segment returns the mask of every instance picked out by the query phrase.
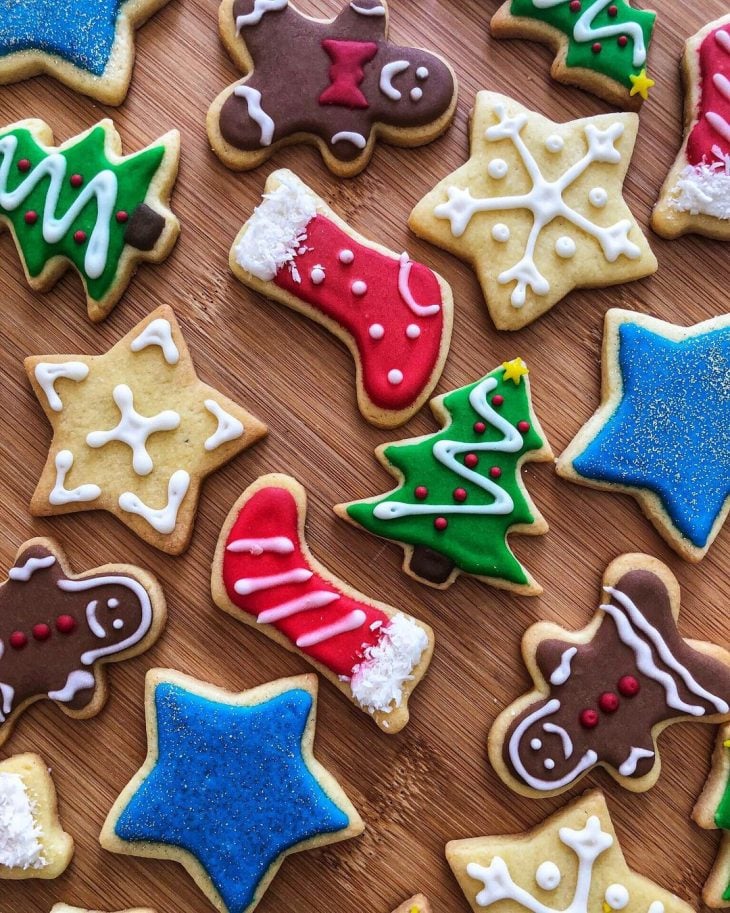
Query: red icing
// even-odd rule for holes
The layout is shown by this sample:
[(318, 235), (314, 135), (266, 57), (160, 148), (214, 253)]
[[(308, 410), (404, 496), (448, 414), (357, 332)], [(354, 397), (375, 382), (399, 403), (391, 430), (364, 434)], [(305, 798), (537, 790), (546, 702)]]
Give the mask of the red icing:
[[(401, 260), (358, 243), (326, 217), (318, 215), (308, 223), (302, 252), (292, 262), (301, 281), (296, 282), (290, 264), (285, 264), (274, 278), (276, 284), (343, 327), (352, 336), (360, 357), (363, 387), (374, 405), (389, 410), (401, 410), (413, 405), (429, 381), (439, 358), (443, 329), (443, 305), (439, 283), (434, 273), (422, 264), (412, 262), (407, 287), (418, 306), (440, 305), (438, 312), (425, 316), (417, 316), (399, 292)], [(318, 286), (313, 283), (309, 274), (316, 265), (324, 268), (325, 278)], [(351, 286), (354, 281), (365, 281), (368, 292), (360, 296), (352, 294)], [(371, 338), (369, 330), (376, 323), (384, 328), (383, 338)], [(341, 250), (353, 251), (353, 261), (343, 264), (337, 256)], [(422, 331), (416, 338), (410, 339), (405, 331), (413, 323)], [(402, 372), (402, 380), (394, 384), (389, 378), (390, 371)]]
[(609, 714), (617, 711), (619, 707), (619, 698), (614, 692), (605, 692), (599, 696), (599, 706), (602, 711)]
[(40, 623), (33, 626), (32, 633), (35, 640), (44, 641), (48, 640), (51, 635), (51, 629), (46, 623)]
[(634, 697), (639, 693), (640, 687), (639, 681), (633, 676), (629, 675), (625, 675), (620, 678), (617, 685), (618, 690), (620, 694), (626, 697)]
[(66, 614), (58, 616), (55, 623), (58, 632), (64, 634), (70, 634), (76, 629), (76, 621), (72, 616)]
[[(322, 607), (304, 610), (275, 622), (273, 626), (294, 644), (302, 636), (341, 620), (354, 611), (361, 610), (366, 616), (362, 625), (353, 631), (336, 635), (316, 645), (298, 648), (305, 654), (322, 663), (335, 674), (350, 677), (354, 667), (363, 659), (363, 647), (378, 644), (381, 629), (389, 623), (389, 616), (379, 609), (343, 594), (337, 587), (316, 573), (308, 580), (271, 586), (245, 595), (238, 594), (234, 588), (237, 581), (281, 574), (297, 569), (311, 569), (302, 551), (299, 536), (299, 519), (297, 503), (287, 488), (267, 487), (256, 492), (243, 506), (229, 534), (226, 545), (240, 539), (287, 537), (296, 547), (289, 555), (265, 551), (261, 555), (225, 550), (223, 562), (223, 580), (229, 600), (243, 611), (255, 616), (266, 610), (312, 593), (325, 591), (340, 594), (340, 598)], [(370, 626), (378, 622), (375, 631)]]
[(437, 530), (442, 531), (446, 530), (448, 526), (448, 522), (446, 518), (442, 517), (437, 517), (434, 521), (434, 526)]
[(17, 164), (18, 170), (22, 172), (26, 172), (30, 170), (31, 166), (31, 162), (26, 158), (24, 158), (19, 160)]
[(525, 434), (530, 431), (530, 424), (526, 421), (521, 421), (517, 423), (517, 429), (521, 434)]
[[(726, 24), (710, 33), (703, 41), (699, 49), (700, 97), (697, 121), (688, 138), (686, 155), (689, 163), (693, 165), (723, 161), (730, 153), (730, 24)], [(708, 113), (716, 115), (715, 119), (707, 117)]]
[(599, 720), (599, 713), (594, 709), (584, 709), (580, 714), (579, 718), (580, 724), (583, 727), (589, 729), (595, 728), (598, 724)]
[(33, 210), (30, 210), (25, 213), (24, 219), (27, 225), (31, 225), (36, 224), (37, 220), (38, 220), (38, 216), (37, 212)]
[(79, 230), (74, 233), (74, 241), (79, 244), (85, 243), (86, 239), (86, 234), (83, 230)]
[(128, 214), (125, 210), (121, 210), (116, 213), (116, 219), (118, 223), (123, 223), (127, 222), (128, 218)]
[(363, 66), (375, 57), (378, 47), (377, 43), (330, 39), (322, 40), (322, 46), (332, 62), (329, 72), (331, 83), (320, 95), (319, 100), (320, 105), (336, 105), (354, 109), (364, 109), (370, 107), (367, 99), (359, 87), (364, 78)]
[(9, 644), (14, 649), (21, 649), (26, 646), (28, 641), (27, 636), (23, 632), (15, 631), (9, 636)]
[(70, 178), (70, 184), (75, 188), (79, 188), (83, 183), (83, 177), (79, 174), (73, 174)]

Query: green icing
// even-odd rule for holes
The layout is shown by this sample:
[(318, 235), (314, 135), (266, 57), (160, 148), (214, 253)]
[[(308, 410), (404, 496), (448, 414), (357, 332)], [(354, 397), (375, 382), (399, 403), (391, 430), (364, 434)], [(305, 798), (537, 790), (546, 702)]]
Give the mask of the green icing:
[[(106, 129), (100, 124), (77, 142), (60, 151), (47, 152), (26, 127), (0, 132), (0, 216), (6, 217), (12, 225), (21, 256), (31, 277), (39, 276), (50, 259), (59, 256), (67, 257), (84, 278), (90, 299), (99, 301), (107, 294), (116, 281), (119, 260), (125, 246), (124, 234), (128, 223), (117, 221), (116, 212), (125, 211), (130, 219), (138, 206), (145, 201), (149, 187), (164, 158), (165, 145), (156, 145), (123, 159), (117, 164), (111, 164), (105, 154)], [(44, 239), (44, 216), (48, 194), (59, 193), (54, 207), (51, 199), (48, 215), (61, 222), (95, 177), (105, 173), (95, 184), (111, 204), (109, 219), (103, 219), (97, 193), (90, 195), (59, 240)], [(108, 245), (100, 274), (93, 277), (86, 271), (86, 255), (96, 228), (97, 237), (108, 228)], [(52, 155), (64, 160), (66, 166), (57, 165), (58, 178), (44, 167), (40, 178), (33, 180), (37, 167)], [(70, 177), (77, 174), (84, 179), (79, 188), (72, 185)], [(26, 223), (26, 214), (30, 211), (37, 213), (37, 221), (33, 224)], [(30, 170), (23, 171), (17, 165), (23, 158), (30, 163)], [(77, 231), (85, 232), (86, 240), (79, 244), (74, 237)], [(13, 194), (25, 181), (28, 192), (20, 191), (13, 200)], [(13, 150), (9, 136), (18, 140)]]
[[(538, 20), (546, 23), (562, 32), (568, 39), (566, 62), (567, 67), (579, 67), (592, 70), (607, 76), (630, 89), (632, 85), (630, 75), (638, 75), (646, 66), (646, 56), (656, 18), (655, 12), (634, 9), (626, 0), (581, 0), (581, 8), (572, 10), (570, 0), (541, 0), (550, 4), (540, 8), (534, 0), (512, 0), (510, 10), (512, 16)], [(643, 36), (644, 58), (641, 63), (634, 63), (634, 55), (639, 35)], [(585, 23), (589, 34), (586, 40), (576, 41), (574, 31), (578, 23)], [(622, 34), (629, 39), (623, 48), (619, 44), (619, 39)], [(602, 46), (599, 53), (593, 52), (594, 43), (598, 43)], [(617, 13), (613, 16), (607, 11), (614, 7)], [(600, 31), (607, 28), (611, 30), (611, 34)]]
[[(404, 476), (401, 486), (382, 497), (352, 503), (347, 508), (348, 515), (365, 528), (382, 537), (417, 546), (424, 546), (446, 555), (464, 572), (524, 585), (529, 582), (526, 572), (507, 545), (506, 534), (514, 524), (533, 524), (534, 517), (518, 482), (517, 464), (526, 452), (543, 449), (545, 442), (535, 430), (536, 421), (532, 409), (528, 385), (523, 379), (519, 384), (503, 379), (504, 370), (500, 367), (481, 380), (447, 394), (442, 401), (452, 422), (436, 434), (386, 446), (385, 457)], [(496, 504), (495, 494), (453, 471), (435, 457), (434, 446), (449, 441), (475, 445), (502, 441), (505, 435), (493, 424), (493, 415), (506, 420), (515, 432), (517, 422), (528, 421), (530, 430), (521, 435), (521, 446), (513, 452), (473, 450), (479, 461), (472, 471), (509, 495), (513, 503), (512, 509), (502, 514), (450, 513), (438, 506), (480, 507)], [(394, 502), (428, 507), (429, 513), (381, 520), (374, 512), (379, 505)], [(497, 386), (477, 397), (478, 413), (470, 401), (470, 395), (488, 379), (493, 378)], [(437, 530), (434, 520), (442, 516), (449, 522), (446, 530)], [(425, 499), (416, 498), (415, 491), (420, 485), (427, 487), (428, 495)], [(454, 491), (460, 488), (468, 495), (462, 503), (455, 499)], [(462, 467), (471, 450), (453, 456)], [(499, 394), (505, 398), (502, 406), (491, 407), (492, 399)], [(502, 474), (495, 480), (490, 474), (491, 467), (498, 467)], [(476, 422), (483, 422), (487, 428), (480, 433), (474, 427)]]
[[(730, 779), (728, 779), (722, 796), (715, 812), (715, 823), (717, 827), (726, 830), (730, 830)], [(724, 900), (730, 900), (730, 872), (729, 874), (729, 882), (722, 896)]]

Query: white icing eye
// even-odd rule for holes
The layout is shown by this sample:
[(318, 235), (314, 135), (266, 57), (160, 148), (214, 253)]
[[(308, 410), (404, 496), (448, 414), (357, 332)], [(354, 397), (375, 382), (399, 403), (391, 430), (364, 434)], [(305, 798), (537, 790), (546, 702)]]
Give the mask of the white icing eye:
[(374, 340), (379, 340), (383, 338), (385, 331), (383, 326), (379, 323), (375, 323), (370, 326), (368, 331), (370, 337)]
[(416, 339), (421, 335), (421, 330), (419, 326), (415, 324), (409, 324), (406, 329), (406, 334), (407, 338), (412, 339)]
[(368, 289), (367, 284), (361, 280), (357, 280), (351, 284), (351, 289), (353, 294), (359, 297), (361, 297), (365, 295)]
[(552, 758), (548, 758), (544, 760), (544, 766), (546, 770), (553, 770), (555, 767), (555, 762)]
[(597, 208), (603, 208), (606, 204), (608, 200), (608, 195), (606, 190), (601, 187), (596, 187), (591, 189), (588, 195), (590, 203)]
[(115, 598), (112, 598), (107, 601), (107, 604), (108, 608), (113, 609), (117, 608), (119, 605), (119, 600)]
[(499, 158), (495, 158), (489, 162), (487, 169), (488, 175), (494, 179), (500, 179), (504, 178), (508, 171), (508, 165), (506, 161)]
[(604, 895), (606, 903), (614, 910), (622, 910), (629, 904), (629, 893), (626, 887), (617, 883), (613, 883), (607, 888)]
[(310, 278), (313, 284), (318, 285), (322, 283), (325, 279), (325, 272), (324, 268), (320, 265), (315, 265), (312, 269), (310, 273)]
[(416, 69), (416, 77), (421, 80), (427, 79), (429, 75), (429, 71), (426, 66), (421, 66)]
[(545, 146), (548, 151), (552, 153), (558, 153), (562, 151), (564, 147), (564, 139), (560, 136), (556, 134), (550, 134), (545, 141)]
[(348, 249), (344, 249), (339, 252), (338, 257), (339, 261), (344, 264), (351, 264), (354, 260), (354, 253)]
[(396, 369), (391, 369), (388, 373), (387, 377), (389, 382), (393, 385), (399, 385), (403, 380), (403, 374), (400, 370)]
[(551, 861), (545, 861), (538, 866), (535, 877), (535, 881), (540, 888), (551, 891), (556, 889), (559, 885), (561, 881), (561, 872), (557, 865)]
[(120, 618), (116, 618), (112, 623), (113, 628), (116, 630), (120, 630), (124, 625), (124, 621)]
[(555, 250), (558, 255), (563, 258), (566, 259), (572, 258), (576, 252), (576, 245), (572, 238), (567, 236), (563, 236), (558, 238), (555, 244)]
[(530, 747), (534, 750), (537, 751), (542, 748), (542, 744), (541, 740), (537, 738), (533, 738), (530, 743)]
[(419, 87), (415, 87), (411, 90), (410, 94), (411, 100), (415, 102), (420, 101), (423, 95), (423, 90)]
[(511, 233), (509, 227), (503, 223), (496, 223), (492, 228), (491, 234), (494, 240), (503, 243), (507, 242), (510, 238)]

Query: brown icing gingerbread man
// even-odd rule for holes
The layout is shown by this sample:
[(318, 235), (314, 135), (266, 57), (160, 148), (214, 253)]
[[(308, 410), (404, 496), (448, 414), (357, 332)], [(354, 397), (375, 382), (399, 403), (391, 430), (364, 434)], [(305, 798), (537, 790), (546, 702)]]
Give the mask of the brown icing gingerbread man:
[(220, 12), (221, 35), (231, 56), (250, 75), (215, 99), (208, 116), (208, 131), (213, 148), (229, 168), (250, 169), (265, 161), (279, 145), (306, 142), (317, 144), (329, 169), (341, 176), (351, 176), (362, 170), (370, 159), (377, 136), (393, 144), (411, 146), (429, 143), (448, 127), (455, 111), (457, 87), (452, 69), (442, 58), (419, 48), (399, 46), (387, 40), (388, 18), (386, 0), (351, 0), (334, 20), (315, 20), (300, 13), (290, 0), (224, 0)]
[(51, 539), (31, 539), (20, 548), (7, 580), (0, 588), (0, 745), (6, 741), (18, 716), (31, 704), (43, 698), (54, 700), (68, 716), (87, 719), (99, 712), (106, 699), (106, 684), (102, 666), (106, 663), (123, 660), (143, 652), (157, 639), (165, 622), (166, 610), (163, 594), (155, 579), (138, 568), (125, 565), (106, 565), (78, 576), (71, 574), (63, 552)]
[(730, 654), (714, 644), (686, 640), (678, 633), (679, 586), (667, 566), (645, 555), (625, 555), (610, 564), (604, 578), (605, 601), (591, 623), (580, 632), (570, 633), (552, 624), (539, 623), (528, 630), (523, 641), (523, 656), (538, 688), (509, 706), (496, 721), (489, 736), (490, 759), (502, 779), (518, 792), (528, 795), (551, 796), (573, 786), (589, 769), (601, 764), (622, 786), (637, 792), (650, 788), (659, 776), (658, 735), (667, 726), (684, 719), (712, 723), (730, 718)]

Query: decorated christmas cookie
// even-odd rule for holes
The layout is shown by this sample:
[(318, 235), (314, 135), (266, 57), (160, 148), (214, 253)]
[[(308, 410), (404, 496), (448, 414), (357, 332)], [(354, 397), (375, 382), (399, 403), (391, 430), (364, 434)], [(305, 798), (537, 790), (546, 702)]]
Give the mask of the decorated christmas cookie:
[(8, 739), (18, 718), (28, 706), (42, 699), (52, 700), (70, 717), (84, 719), (96, 715), (106, 702), (107, 688), (103, 665), (128, 659), (145, 651), (157, 640), (165, 623), (166, 613), (164, 597), (155, 579), (139, 568), (120, 564), (109, 564), (78, 575), (72, 574), (63, 552), (53, 540), (38, 538), (27, 541), (20, 549), (0, 593), (0, 746)]
[(170, 670), (154, 669), (147, 673), (146, 694), (148, 753), (145, 763), (117, 800), (104, 825), (100, 839), (103, 847), (111, 852), (176, 861), (182, 864), (216, 909), (222, 913), (252, 913), (287, 855), (344, 840), (362, 833), (365, 825), (337, 782), (313, 757), (316, 716), (317, 677), (311, 674), (272, 682), (237, 695)]
[(393, 912), (395, 913), (431, 913), (431, 908), (427, 898), (419, 894), (406, 901)]
[(652, 226), (657, 233), (669, 239), (691, 232), (717, 239), (730, 239), (730, 14), (706, 26), (687, 42), (683, 62), (683, 73), (685, 88), (685, 137), (682, 148), (666, 180), (652, 217)]
[(302, 142), (317, 145), (328, 168), (339, 176), (353, 176), (367, 167), (377, 140), (408, 147), (426, 144), (440, 136), (450, 124), (456, 108), (457, 86), (452, 68), (436, 54), (417, 48), (399, 46), (388, 40), (388, 13), (386, 0), (346, 0), (335, 20), (316, 20), (300, 13), (291, 0), (222, 0), (219, 17), (222, 39), (233, 60), (248, 76), (225, 91), (214, 101), (208, 115), (208, 133), (212, 147), (227, 166), (237, 169), (252, 169), (268, 159), (279, 147)]
[(73, 838), (63, 831), (58, 815), (56, 791), (48, 768), (37, 754), (21, 754), (0, 761), (0, 879), (54, 879), (64, 872), (71, 860), (74, 850)]
[(655, 83), (647, 74), (647, 58), (656, 16), (654, 12), (635, 9), (630, 0), (506, 0), (491, 20), (491, 32), (497, 38), (525, 38), (543, 42), (553, 47), (556, 53), (551, 72), (555, 80), (585, 89), (623, 108), (638, 109)]
[(655, 558), (631, 553), (612, 561), (603, 578), (603, 605), (586, 628), (572, 633), (552, 623), (538, 623), (527, 630), (522, 643), (523, 658), (534, 682), (534, 690), (518, 699), (498, 717), (489, 735), (489, 758), (500, 777), (515, 791), (533, 797), (553, 796), (571, 787), (594, 766), (603, 766), (620, 785), (634, 792), (647, 791), (657, 780), (660, 769), (657, 740), (664, 728), (678, 721), (715, 722), (730, 719), (730, 654), (714, 644), (682, 638), (678, 630), (680, 587), (669, 569)]
[(385, 732), (396, 733), (408, 723), (408, 698), (427, 670), (433, 650), (433, 633), (426, 625), (390, 606), (368, 598), (329, 572), (312, 556), (305, 538), (306, 494), (302, 486), (290, 476), (277, 474), (262, 476), (248, 488), (234, 506), (222, 530), (213, 564), (212, 590), (215, 603), (238, 619), (254, 626), (283, 646), (304, 656), (357, 705), (369, 713)]
[(172, 309), (164, 305), (149, 315), (107, 353), (99, 356), (32, 356), (24, 364), (34, 390), (55, 432), (47, 461), (31, 503), (32, 515), (43, 516), (99, 509), (109, 511), (143, 539), (171, 555), (185, 551), (191, 537), (201, 484), (205, 477), (262, 437), (267, 429), (256, 418), (198, 378)]
[(606, 314), (602, 361), (603, 392), (601, 406), (557, 460), (557, 473), (582, 485), (632, 495), (665, 540), (685, 559), (696, 562), (703, 558), (726, 518), (730, 493), (730, 447), (727, 436), (730, 425), (730, 398), (727, 380), (730, 369), (730, 316), (716, 317), (691, 327), (681, 327), (629, 311), (614, 309)]
[(644, 913), (692, 913), (692, 908), (680, 899), (629, 868), (621, 850), (603, 794), (592, 790), (565, 807), (532, 830), (520, 835), (475, 838), (449, 842), (446, 849), (447, 859), (474, 913), (493, 909), (506, 913), (558, 913), (565, 910), (574, 913), (617, 913), (628, 910)]
[(694, 808), (693, 817), (697, 824), (706, 829), (723, 829), (723, 834), (715, 864), (705, 884), (702, 896), (707, 905), (714, 908), (722, 908), (730, 906), (730, 724), (720, 728), (713, 757), (712, 768), (704, 789)]
[(434, 434), (382, 446), (375, 453), (385, 468), (398, 479), (399, 486), (386, 494), (336, 506), (335, 511), (344, 519), (404, 546), (404, 570), (420, 582), (442, 589), (448, 587), (460, 573), (470, 574), (489, 584), (527, 595), (540, 594), (541, 588), (513, 554), (506, 541), (510, 531), (534, 535), (546, 533), (549, 526), (535, 508), (520, 476), (524, 462), (552, 460), (552, 453), (532, 408), (527, 368), (520, 358), (503, 364), (479, 381), (436, 398), (431, 403), (433, 412), (444, 428)]
[(600, 115), (558, 124), (497, 93), (479, 92), (471, 124), (471, 156), (467, 163), (442, 181), (416, 205), (409, 219), (410, 228), (418, 235), (474, 265), (493, 320), (498, 329), (516, 330), (535, 320), (575, 288), (608, 286), (641, 278), (656, 272), (657, 262), (623, 198), (622, 188), (636, 138), (639, 117), (630, 113)]
[[(140, 262), (162, 262), (170, 252), (179, 234), (179, 223), (167, 206), (177, 174), (180, 144), (179, 133), (173, 130), (144, 150), (123, 157), (121, 139), (111, 120), (106, 120), (55, 148), (51, 128), (38, 119), (30, 119), (0, 129), (0, 232), (5, 226), (11, 230), (27, 279), (34, 291), (48, 291), (71, 266), (78, 272), (84, 286), (89, 317), (96, 322), (105, 318), (125, 291)], [(12, 0), (11, 6), (20, 6), (27, 0)]]
[(230, 256), (230, 268), (244, 284), (322, 324), (346, 344), (357, 362), (357, 401), (365, 419), (383, 428), (403, 424), (424, 404), (439, 379), (451, 339), (453, 301), (450, 286), (427, 267), (368, 240), (354, 231), (289, 170), (278, 170), (266, 182), (264, 199), (235, 240)]
[(51, 0), (3, 0), (0, 33), (0, 83), (12, 83), (40, 74), (48, 74), (75, 90), (91, 97), (104, 104), (119, 105), (125, 99), (130, 83), (134, 59), (134, 31), (170, 0), (75, 0), (72, 4), (55, 2)]
[[(95, 912), (75, 907), (72, 907), (62, 903), (55, 905), (49, 913), (93, 913)], [(147, 909), (134, 909), (132, 910), (122, 911), (122, 913), (154, 913), (154, 911)]]

